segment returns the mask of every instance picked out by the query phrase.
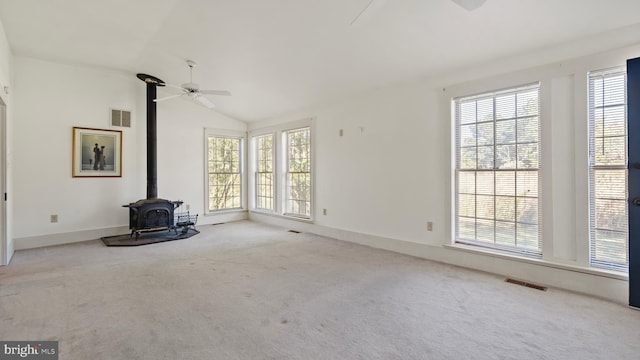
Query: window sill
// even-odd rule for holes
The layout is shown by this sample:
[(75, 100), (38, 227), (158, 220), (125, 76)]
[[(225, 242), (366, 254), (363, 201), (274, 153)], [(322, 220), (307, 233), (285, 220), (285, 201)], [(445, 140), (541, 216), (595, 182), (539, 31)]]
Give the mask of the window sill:
[(619, 280), (628, 281), (628, 275), (624, 273), (609, 270), (583, 267), (574, 265), (556, 263), (541, 259), (535, 259), (490, 249), (482, 248), (475, 246), (460, 244), (448, 244), (443, 246), (450, 249), (489, 256), (536, 265), (543, 266), (564, 270), (587, 274), (615, 279)]
[(296, 221), (311, 224), (315, 223), (314, 222), (313, 218), (308, 218), (310, 219), (298, 217), (281, 214), (276, 213), (267, 211), (255, 210), (250, 210), (249, 213), (253, 213), (257, 214), (284, 219)]
[(222, 215), (238, 213), (245, 213), (248, 211), (245, 209), (231, 209), (227, 210), (223, 210), (210, 212), (205, 212), (204, 215), (205, 217), (212, 216)]

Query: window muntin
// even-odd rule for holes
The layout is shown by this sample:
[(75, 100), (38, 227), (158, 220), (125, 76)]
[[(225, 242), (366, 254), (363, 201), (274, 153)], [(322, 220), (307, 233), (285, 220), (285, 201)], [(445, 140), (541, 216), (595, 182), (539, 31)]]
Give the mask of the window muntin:
[(589, 171), (590, 233), (590, 266), (625, 272), (628, 272), (628, 226), (627, 203), (627, 130), (626, 107), (626, 69), (622, 67), (612, 69), (590, 72), (589, 77)]
[(311, 218), (311, 131), (309, 127), (291, 130), (284, 133), (286, 151), (285, 196), (285, 215), (307, 218)]
[(511, 251), (537, 257), (541, 256), (539, 177), (540, 158), (539, 143), (540, 126), (539, 97), (539, 84), (454, 99), (456, 128), (456, 177), (455, 232), (456, 242)]
[(268, 134), (266, 135), (258, 136), (254, 138), (255, 144), (256, 165), (255, 180), (255, 208), (260, 210), (271, 211), (275, 211), (274, 191), (275, 187), (274, 160), (274, 134)]
[(207, 204), (209, 212), (242, 208), (242, 174), (241, 159), (242, 153), (241, 149), (242, 143), (242, 139), (237, 137), (211, 135), (207, 137), (207, 165), (208, 187), (208, 199)]

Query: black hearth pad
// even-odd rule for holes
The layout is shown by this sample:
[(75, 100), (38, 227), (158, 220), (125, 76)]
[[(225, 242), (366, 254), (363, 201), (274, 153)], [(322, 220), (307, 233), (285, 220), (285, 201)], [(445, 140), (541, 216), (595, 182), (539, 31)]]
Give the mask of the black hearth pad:
[(152, 244), (162, 242), (184, 239), (189, 238), (199, 233), (199, 231), (190, 227), (187, 232), (183, 233), (180, 229), (178, 233), (171, 231), (154, 232), (142, 233), (136, 240), (135, 236), (130, 236), (130, 234), (126, 234), (113, 236), (103, 237), (101, 239), (106, 246), (136, 246)]

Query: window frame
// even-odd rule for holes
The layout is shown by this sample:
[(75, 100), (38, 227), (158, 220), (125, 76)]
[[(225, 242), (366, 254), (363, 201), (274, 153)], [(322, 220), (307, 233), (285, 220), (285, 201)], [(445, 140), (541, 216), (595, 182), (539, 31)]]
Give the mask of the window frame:
[[(246, 211), (246, 186), (247, 182), (246, 175), (246, 133), (240, 131), (226, 130), (206, 128), (204, 132), (204, 183), (205, 187), (204, 210), (205, 215), (214, 215), (224, 213), (237, 212)], [(209, 138), (212, 137), (236, 139), (240, 141), (238, 158), (239, 160), (240, 182), (240, 206), (238, 207), (221, 209), (210, 209), (209, 204), (210, 193), (209, 166)]]
[[(262, 128), (250, 129), (248, 136), (250, 140), (249, 143), (250, 148), (248, 154), (249, 173), (256, 174), (257, 154), (256, 138), (268, 134), (273, 134), (274, 162), (275, 181), (274, 188), (274, 210), (272, 211), (257, 208), (257, 201), (256, 182), (255, 175), (249, 177), (249, 211), (261, 214), (275, 216), (297, 221), (313, 223), (315, 220), (315, 171), (315, 130), (313, 118), (307, 118), (299, 120), (270, 126)], [(310, 209), (311, 215), (308, 217), (301, 217), (294, 214), (290, 214), (286, 212), (286, 183), (287, 155), (285, 138), (285, 134), (289, 131), (293, 131), (302, 128), (309, 128), (310, 134), (310, 150), (311, 154), (310, 183), (311, 187), (310, 191), (311, 201)]]
[[(629, 259), (628, 202), (628, 128), (627, 109), (628, 105), (627, 90), (626, 65), (588, 71), (587, 76), (587, 88), (588, 144), (589, 148), (588, 159), (588, 181), (589, 227), (588, 231), (589, 237), (589, 250), (588, 263), (590, 267), (624, 273), (628, 273)], [(625, 238), (625, 247), (624, 251), (626, 256), (624, 264), (596, 258), (597, 249), (596, 234), (598, 230), (621, 232), (617, 230), (598, 228), (597, 224), (596, 187), (597, 183), (595, 176), (597, 170), (606, 171), (624, 171), (624, 199), (608, 199), (622, 204), (625, 213), (626, 229), (623, 233)], [(597, 138), (601, 138), (604, 146), (604, 141), (608, 136), (596, 137), (596, 108), (603, 110), (603, 131), (606, 131), (605, 124), (604, 110), (614, 107), (622, 107), (624, 116), (624, 164), (609, 165), (596, 165), (595, 147)], [(592, 87), (596, 78), (604, 79), (608, 77), (624, 76), (623, 84), (624, 98), (624, 104), (604, 104), (604, 98), (601, 106), (596, 106), (596, 101), (591, 95), (595, 96), (595, 91)], [(622, 135), (609, 136), (612, 137), (622, 137)], [(603, 83), (603, 98), (605, 92)]]
[[(253, 189), (254, 193), (253, 200), (253, 208), (257, 211), (269, 213), (275, 213), (277, 209), (277, 198), (276, 196), (278, 183), (277, 178), (277, 160), (276, 156), (277, 152), (277, 142), (275, 133), (270, 132), (264, 134), (256, 135), (251, 137), (252, 145), (252, 153), (254, 154), (253, 175), (254, 173), (253, 182)], [(271, 184), (271, 190), (272, 194), (271, 198), (272, 208), (270, 209), (257, 206), (259, 203), (258, 198), (264, 198), (259, 190), (260, 185), (259, 178), (260, 174), (271, 174), (272, 183)], [(267, 137), (271, 138), (271, 172), (260, 171), (261, 156), (260, 155), (261, 149), (259, 145), (259, 139)]]
[[(312, 153), (311, 128), (310, 126), (290, 129), (282, 132), (282, 146), (284, 146), (283, 157), (284, 164), (283, 169), (283, 183), (284, 189), (282, 193), (283, 195), (283, 215), (285, 216), (306, 219), (311, 219), (313, 211), (312, 192), (313, 187), (312, 180), (312, 168), (313, 162), (311, 157)], [(289, 152), (291, 147), (289, 134), (303, 131), (309, 131), (308, 140), (309, 140), (308, 147), (309, 155), (307, 159), (309, 163), (309, 171), (291, 171), (291, 157)], [(290, 181), (289, 176), (293, 174), (308, 174), (309, 180), (309, 200), (292, 199), (290, 192)], [(309, 215), (294, 212), (290, 211), (289, 203), (295, 201), (305, 201), (309, 203)]]
[[(543, 121), (542, 104), (542, 82), (538, 81), (519, 85), (511, 86), (496, 90), (483, 91), (470, 95), (464, 95), (450, 98), (451, 106), (452, 129), (454, 145), (452, 157), (453, 161), (452, 232), (452, 240), (453, 244), (468, 245), (509, 254), (539, 259), (543, 256), (542, 212), (543, 208), (542, 168), (542, 125)], [(474, 176), (474, 186), (473, 195), (475, 200), (478, 196), (477, 181), (478, 173), (492, 173), (493, 194), (488, 195), (493, 201), (493, 212), (492, 219), (486, 219), (493, 223), (493, 243), (478, 240), (477, 227), (478, 219), (482, 220), (475, 210), (472, 217), (474, 221), (474, 239), (462, 238), (459, 233), (461, 217), (466, 217), (460, 215), (460, 197), (465, 194), (460, 191), (461, 173), (473, 172)], [(476, 111), (476, 120), (468, 125), (489, 123), (493, 126), (491, 144), (486, 145), (492, 147), (492, 164), (488, 167), (480, 166), (477, 157), (475, 167), (467, 168), (461, 165), (462, 148), (468, 147), (461, 144), (462, 123), (461, 119), (462, 103), (475, 101)], [(497, 243), (497, 222), (513, 223), (513, 233), (516, 237), (518, 224), (526, 224), (518, 220), (518, 199), (536, 199), (537, 213), (536, 223), (532, 225), (537, 226), (536, 237), (537, 249), (517, 246), (517, 236), (514, 240), (514, 245), (504, 245)], [(502, 96), (524, 94), (533, 90), (537, 92), (537, 115), (524, 114), (519, 116), (516, 102), (514, 102), (513, 117), (498, 119), (496, 115), (496, 99)], [(519, 145), (529, 145), (534, 143), (537, 148), (537, 167), (522, 167), (517, 164), (511, 167), (501, 168), (497, 165), (497, 147), (510, 145), (517, 149)], [(536, 196), (519, 195), (515, 188), (519, 174), (532, 171), (536, 173)], [(517, 138), (519, 119), (537, 118), (537, 126), (536, 141), (526, 141), (520, 142)], [(505, 171), (514, 173), (514, 190), (513, 195), (499, 195), (496, 190), (496, 175)], [(496, 204), (499, 197), (513, 198), (513, 220), (498, 219)], [(514, 142), (497, 143), (497, 134), (496, 125), (500, 122), (505, 122), (513, 121)], [(477, 103), (491, 99), (491, 120), (481, 121), (477, 118)], [(477, 133), (473, 136), (476, 140), (475, 148), (481, 147), (477, 142)], [(474, 200), (474, 209), (477, 209), (477, 204)], [(476, 148), (476, 157), (478, 153)]]

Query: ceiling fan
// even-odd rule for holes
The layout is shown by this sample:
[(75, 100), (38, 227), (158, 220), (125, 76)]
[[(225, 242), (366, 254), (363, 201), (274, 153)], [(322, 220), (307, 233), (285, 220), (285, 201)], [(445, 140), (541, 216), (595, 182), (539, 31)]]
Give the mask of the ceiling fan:
[(154, 102), (159, 102), (183, 96), (186, 96), (208, 108), (214, 108), (215, 106), (205, 95), (213, 95), (230, 96), (231, 92), (224, 90), (200, 90), (199, 84), (193, 82), (192, 78), (193, 68), (198, 64), (192, 60), (185, 60), (190, 70), (190, 78), (188, 83), (185, 83), (179, 86), (175, 85), (165, 84), (164, 85), (181, 90), (182, 93), (155, 99)]

